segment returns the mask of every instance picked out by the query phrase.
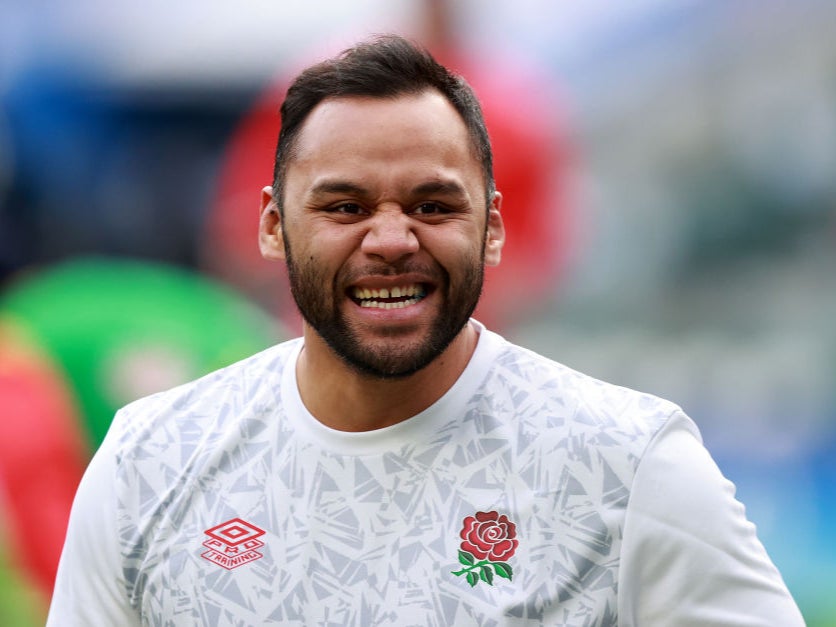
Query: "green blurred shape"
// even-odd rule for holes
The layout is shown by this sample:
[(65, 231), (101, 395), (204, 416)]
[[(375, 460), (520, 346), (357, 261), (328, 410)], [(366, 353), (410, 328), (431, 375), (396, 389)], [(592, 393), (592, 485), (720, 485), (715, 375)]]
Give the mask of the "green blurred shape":
[(836, 627), (836, 600), (833, 596), (833, 592), (832, 591), (820, 597), (816, 602), (807, 604), (801, 606), (802, 611), (807, 627)]
[(114, 258), (83, 258), (21, 274), (0, 299), (0, 310), (17, 318), (66, 373), (83, 414), (92, 449), (98, 448), (118, 407), (141, 396), (175, 386), (260, 351), (284, 338), (276, 322), (265, 312), (229, 288), (199, 273), (158, 263)]
[(39, 627), (44, 624), (46, 616), (46, 608), (44, 602), (37, 593), (35, 587), (27, 583), (11, 563), (2, 543), (0, 541), (0, 625), (19, 627)]

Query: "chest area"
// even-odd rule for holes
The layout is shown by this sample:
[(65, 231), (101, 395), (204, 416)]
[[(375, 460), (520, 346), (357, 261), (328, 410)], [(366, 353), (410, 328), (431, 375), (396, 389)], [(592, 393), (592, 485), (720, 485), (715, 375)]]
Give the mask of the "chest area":
[(299, 448), (222, 471), (209, 467), (176, 480), (163, 499), (147, 510), (127, 505), (123, 515), (136, 528), (126, 552), (137, 557), (133, 587), (144, 614), (164, 623), (175, 613), (185, 622), (211, 615), (219, 619), (212, 624), (389, 624), (393, 625), (544, 624), (604, 624), (615, 615), (618, 555), (625, 497), (623, 490), (614, 490), (609, 477), (561, 462), (547, 473), (548, 481), (519, 472), (502, 445), (496, 451), (441, 448), (353, 459)]

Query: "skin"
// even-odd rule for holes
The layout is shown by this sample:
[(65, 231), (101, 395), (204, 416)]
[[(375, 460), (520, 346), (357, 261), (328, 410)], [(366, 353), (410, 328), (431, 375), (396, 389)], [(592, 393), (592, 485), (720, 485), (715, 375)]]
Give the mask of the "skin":
[[(287, 167), (283, 216), (267, 188), (263, 189), (259, 239), (261, 252), (268, 260), (285, 260), (297, 280), (293, 294), (309, 321), (303, 326), (304, 347), (296, 366), (300, 394), (308, 410), (327, 426), (344, 431), (366, 431), (399, 423), (432, 405), (452, 386), (469, 362), (479, 334), (465, 319), (478, 297), (484, 265), (498, 265), (505, 236), (500, 211), (501, 195), (495, 193), (486, 211), (483, 173), (471, 150), (465, 124), (449, 102), (433, 89), (421, 93), (393, 98), (345, 97), (326, 99), (311, 112), (299, 135), (296, 154)], [(419, 285), (426, 295), (398, 309), (362, 308), (355, 297), (355, 288), (388, 288)], [(336, 324), (335, 338), (352, 345), (359, 358), (374, 365), (365, 369), (353, 364), (315, 326)], [(438, 330), (457, 315), (465, 318), (446, 331), (452, 340), (439, 352), (436, 342), (446, 334)]]

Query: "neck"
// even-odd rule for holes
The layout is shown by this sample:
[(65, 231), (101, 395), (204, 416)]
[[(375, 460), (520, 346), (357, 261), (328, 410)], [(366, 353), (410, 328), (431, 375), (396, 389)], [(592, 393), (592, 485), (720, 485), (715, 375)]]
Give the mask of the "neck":
[(303, 403), (313, 416), (328, 427), (338, 430), (358, 432), (378, 429), (402, 422), (428, 408), (450, 389), (465, 369), (475, 349), (478, 339), (478, 332), (472, 324), (468, 323), (445, 350), (425, 368), (407, 377), (396, 379), (382, 379), (362, 374), (345, 364), (309, 326), (304, 327), (304, 347), (299, 356), (296, 367), (297, 383)]

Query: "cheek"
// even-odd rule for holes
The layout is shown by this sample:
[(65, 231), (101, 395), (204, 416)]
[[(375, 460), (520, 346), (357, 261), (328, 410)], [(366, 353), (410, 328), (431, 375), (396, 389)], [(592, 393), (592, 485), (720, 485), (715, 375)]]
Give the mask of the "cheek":
[(290, 252), (296, 263), (315, 264), (324, 268), (339, 267), (348, 258), (355, 247), (353, 242), (354, 238), (327, 230), (314, 230), (308, 226), (294, 229), (290, 232), (287, 243)]
[(476, 263), (481, 263), (484, 238), (484, 232), (463, 228), (455, 230), (443, 231), (442, 229), (421, 233), (419, 239), (422, 249), (428, 253), (442, 265), (454, 272), (456, 267)]

